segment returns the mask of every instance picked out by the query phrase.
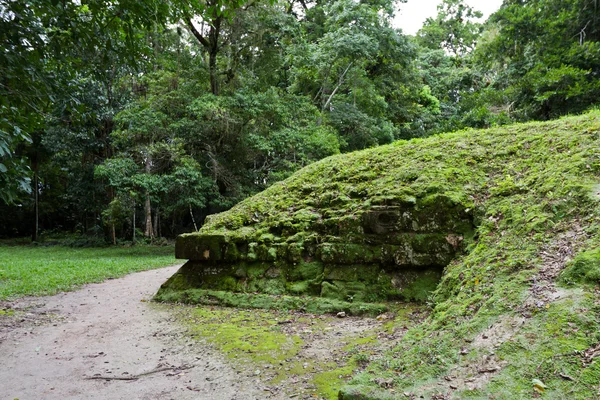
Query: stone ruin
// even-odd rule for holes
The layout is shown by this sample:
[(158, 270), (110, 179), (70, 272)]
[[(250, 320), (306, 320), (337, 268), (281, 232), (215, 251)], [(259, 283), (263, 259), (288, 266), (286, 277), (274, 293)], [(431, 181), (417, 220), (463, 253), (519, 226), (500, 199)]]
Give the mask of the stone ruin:
[(343, 217), (312, 209), (308, 224), (269, 222), (268, 230), (256, 228), (258, 219), (252, 218), (236, 229), (211, 229), (212, 222), (210, 216), (201, 232), (178, 236), (176, 244), (176, 258), (189, 261), (162, 286), (161, 291), (182, 291), (193, 289), (272, 295), (310, 296), (348, 302), (374, 303), (399, 300), (423, 302), (436, 287), (442, 276), (443, 268), (451, 262), (464, 247), (464, 241), (473, 235), (473, 220), (471, 212), (442, 195), (433, 200), (373, 206)]

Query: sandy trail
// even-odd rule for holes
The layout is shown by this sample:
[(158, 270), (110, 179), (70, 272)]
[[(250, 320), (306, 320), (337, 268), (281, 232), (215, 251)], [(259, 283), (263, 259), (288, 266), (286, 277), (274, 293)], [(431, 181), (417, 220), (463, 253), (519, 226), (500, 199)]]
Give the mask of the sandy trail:
[[(30, 307), (28, 314), (34, 323), (20, 323), (13, 327), (4, 326), (0, 336), (0, 400), (79, 399), (174, 399), (178, 400), (193, 399), (259, 399), (267, 397), (259, 382), (244, 376), (220, 359), (217, 353), (185, 337), (181, 326), (174, 322), (166, 306), (147, 302), (158, 288), (178, 267), (174, 266), (135, 274), (98, 284), (88, 285), (79, 290), (50, 297), (23, 299), (12, 305), (16, 309)], [(93, 377), (131, 378), (139, 375), (137, 380), (86, 379)], [(37, 322), (36, 316), (40, 316), (44, 323)]]

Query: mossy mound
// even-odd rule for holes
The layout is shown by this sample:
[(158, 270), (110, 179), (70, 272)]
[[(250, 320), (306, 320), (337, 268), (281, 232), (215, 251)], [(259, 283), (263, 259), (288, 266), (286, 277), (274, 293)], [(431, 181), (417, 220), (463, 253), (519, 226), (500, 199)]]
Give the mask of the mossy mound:
[[(176, 256), (192, 259), (193, 265), (166, 283), (158, 296), (196, 288), (284, 294), (312, 294), (348, 302), (422, 298), (406, 289), (419, 286), (419, 278), (404, 285), (397, 283), (413, 271), (421, 279), (426, 271), (444, 271), (440, 282), (430, 298), (434, 307), (427, 321), (408, 330), (392, 351), (372, 362), (340, 394), (340, 398), (398, 398), (441, 395), (452, 398), (529, 398), (537, 394), (533, 379), (544, 381), (548, 398), (595, 398), (600, 380), (600, 360), (596, 360), (594, 349), (600, 347), (600, 297), (592, 285), (596, 283), (600, 220), (600, 112), (543, 123), (531, 123), (479, 131), (472, 130), (394, 144), (330, 158), (306, 167), (290, 178), (245, 201), (225, 213), (211, 217), (200, 232), (179, 238)], [(563, 288), (556, 285), (564, 268), (563, 281), (571, 285)], [(385, 388), (378, 384), (384, 378)]]
[[(331, 201), (323, 203), (317, 200), (324, 195), (313, 190), (303, 195), (290, 188), (293, 178), (284, 185), (277, 185), (278, 190), (270, 189), (262, 195), (279, 201), (269, 207), (269, 211), (259, 211), (260, 200), (252, 198), (227, 213), (210, 218), (200, 232), (181, 236), (177, 240), (176, 257), (191, 260), (164, 286), (163, 290), (186, 290), (195, 288), (275, 295), (309, 295), (347, 302), (376, 302), (394, 300), (425, 301), (438, 284), (443, 268), (461, 251), (464, 237), (471, 237), (473, 230), (472, 215), (467, 207), (442, 193), (433, 191), (423, 196), (379, 199), (375, 196), (361, 197), (377, 182), (365, 177), (353, 203), (334, 201), (344, 195), (346, 182), (340, 180), (335, 191), (326, 192)], [(294, 176), (307, 181), (315, 177), (301, 174)]]
[[(348, 156), (331, 158), (307, 167), (292, 177), (241, 203), (226, 213), (210, 216), (201, 231), (177, 237), (176, 257), (190, 260), (159, 292), (159, 299), (166, 292), (198, 289), (274, 295), (316, 296), (343, 302), (375, 303), (396, 300), (424, 302), (439, 283), (443, 268), (462, 252), (474, 232), (474, 200), (441, 181), (424, 186), (411, 166), (392, 162), (391, 153), (368, 151)], [(401, 147), (382, 147), (395, 154)], [(399, 162), (400, 156), (393, 156)]]

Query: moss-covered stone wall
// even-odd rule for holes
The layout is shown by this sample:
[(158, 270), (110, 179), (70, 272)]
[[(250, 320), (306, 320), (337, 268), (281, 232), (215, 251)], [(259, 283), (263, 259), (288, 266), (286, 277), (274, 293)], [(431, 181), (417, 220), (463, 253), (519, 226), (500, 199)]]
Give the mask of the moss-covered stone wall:
[[(287, 221), (276, 221), (263, 228), (259, 214), (247, 219), (240, 226), (217, 230), (204, 227), (200, 232), (179, 236), (176, 245), (176, 258), (190, 260), (163, 287), (161, 291), (181, 291), (197, 289), (276, 295), (307, 295), (342, 301), (371, 303), (392, 300), (424, 301), (440, 280), (443, 269), (461, 249), (464, 239), (472, 234), (473, 224), (469, 210), (442, 195), (420, 199), (387, 199), (384, 204), (370, 204), (347, 215), (341, 216), (327, 208), (311, 207), (298, 210)], [(216, 219), (208, 219), (206, 226), (210, 227)]]

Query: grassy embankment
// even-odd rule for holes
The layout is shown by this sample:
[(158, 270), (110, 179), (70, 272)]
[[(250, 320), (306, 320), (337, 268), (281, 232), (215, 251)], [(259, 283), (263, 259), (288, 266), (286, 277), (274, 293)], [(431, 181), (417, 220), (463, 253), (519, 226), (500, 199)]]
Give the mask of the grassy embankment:
[(74, 248), (63, 246), (16, 246), (0, 245), (0, 300), (8, 300), (24, 296), (50, 295), (63, 291), (73, 290), (87, 283), (99, 282), (108, 278), (115, 278), (134, 272), (176, 264), (172, 247), (158, 247), (142, 246), (130, 247)]
[[(213, 219), (203, 230), (228, 232), (241, 223), (253, 224), (259, 233), (283, 221), (299, 224), (303, 215), (338, 213), (340, 221), (353, 218), (373, 205), (409, 199), (448, 198), (472, 212), (476, 232), (466, 249), (445, 268), (442, 280), (430, 299), (431, 314), (422, 322), (410, 326), (391, 348), (368, 358), (340, 394), (343, 399), (465, 398), (525, 399), (540, 397), (551, 399), (600, 399), (600, 254), (600, 123), (600, 112), (548, 122), (522, 124), (486, 130), (472, 130), (405, 142), (330, 158), (311, 165), (284, 181)], [(223, 331), (219, 341), (238, 340)], [(304, 238), (319, 233), (304, 229)]]

